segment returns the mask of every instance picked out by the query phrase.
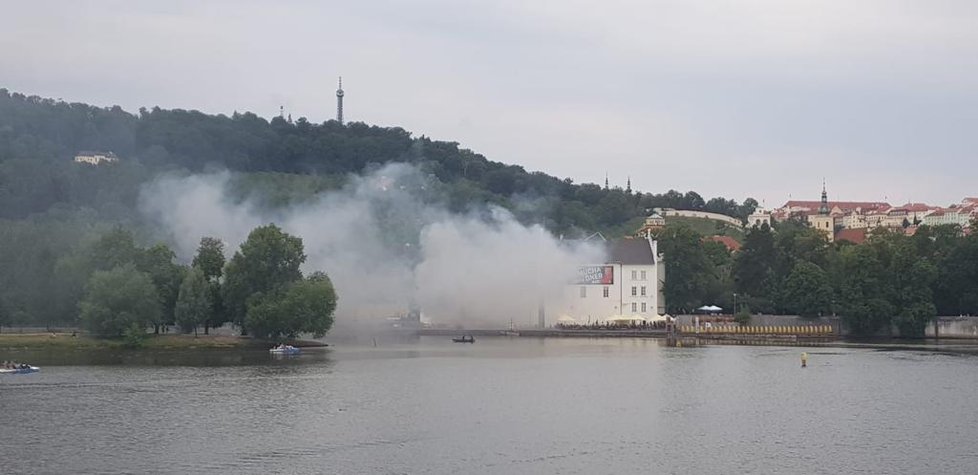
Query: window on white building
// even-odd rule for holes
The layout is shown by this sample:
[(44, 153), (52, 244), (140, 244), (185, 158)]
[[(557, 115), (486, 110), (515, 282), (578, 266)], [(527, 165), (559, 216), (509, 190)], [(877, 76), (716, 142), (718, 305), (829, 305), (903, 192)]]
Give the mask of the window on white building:
[(632, 313), (637, 312), (637, 303), (633, 302), (632, 304), (631, 302), (631, 311), (634, 312)]
[(633, 280), (637, 280), (637, 272), (636, 270), (632, 270), (631, 273), (631, 279)]
[(581, 286), (580, 289), (580, 298), (586, 298), (586, 288), (585, 286)]
[(641, 280), (647, 280), (647, 271), (643, 271), (645, 270), (641, 271)]
[(609, 296), (609, 287), (605, 286), (604, 288), (603, 286), (603, 296), (604, 298), (608, 298)]
[(636, 296), (637, 294), (637, 288), (636, 286), (632, 286), (631, 289), (631, 294), (632, 296)]
[(644, 302), (642, 302), (641, 305), (641, 312), (643, 313), (647, 312), (647, 304)]
[(642, 296), (646, 296), (647, 294), (647, 288), (646, 286), (642, 286), (641, 289), (641, 294)]

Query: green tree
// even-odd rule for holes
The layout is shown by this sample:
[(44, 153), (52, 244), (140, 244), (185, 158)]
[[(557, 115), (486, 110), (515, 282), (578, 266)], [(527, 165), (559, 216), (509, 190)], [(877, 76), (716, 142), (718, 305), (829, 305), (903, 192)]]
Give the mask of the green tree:
[(224, 265), (225, 267), (224, 244), (220, 239), (212, 237), (203, 237), (200, 242), (197, 252), (192, 262), (192, 267), (200, 270), (205, 278), (209, 282), (218, 282), (222, 276)]
[(836, 302), (840, 315), (853, 334), (865, 336), (872, 335), (890, 322), (894, 307), (890, 300), (885, 269), (877, 248), (865, 244), (856, 246), (848, 246), (840, 249), (833, 271), (832, 280), (835, 285)]
[(200, 270), (208, 283), (209, 301), (212, 308), (203, 322), (205, 335), (209, 334), (210, 328), (222, 325), (226, 319), (226, 311), (223, 302), (222, 287), (222, 278), (225, 265), (224, 244), (221, 240), (213, 237), (203, 237), (201, 241), (196, 254), (192, 262), (192, 267)]
[(162, 312), (158, 293), (149, 275), (139, 271), (131, 263), (105, 271), (95, 271), (87, 284), (85, 295), (79, 304), (81, 323), (91, 332), (97, 335), (109, 337), (121, 337), (128, 328), (138, 325), (142, 328), (157, 320)]
[[(934, 262), (938, 269), (938, 276), (934, 285), (934, 302), (940, 315), (978, 315), (978, 232), (973, 231), (971, 235), (963, 238), (955, 236), (952, 240), (948, 239), (938, 252), (934, 252)], [(932, 244), (939, 245), (943, 241), (939, 236)], [(930, 238), (923, 241), (930, 244)]]
[(191, 268), (181, 284), (177, 301), (175, 307), (175, 320), (183, 332), (188, 333), (192, 330), (196, 337), (198, 326), (208, 321), (212, 312), (211, 297), (211, 288), (203, 272), (197, 268)]
[(288, 284), (285, 288), (266, 295), (248, 308), (246, 322), (248, 327), (256, 337), (275, 340), (279, 340), (296, 338), (301, 333), (312, 333), (316, 339), (326, 334), (333, 324), (333, 313), (336, 307), (337, 297), (331, 282), (325, 273), (316, 273), (305, 279)]
[(94, 270), (106, 270), (136, 262), (142, 251), (135, 243), (135, 239), (131, 231), (121, 227), (116, 227), (97, 238), (85, 252), (88, 266)]
[(802, 261), (797, 263), (784, 283), (782, 298), (784, 302), (784, 308), (788, 311), (802, 316), (809, 317), (819, 316), (830, 311), (832, 295), (832, 288), (827, 275), (823, 269), (817, 265), (809, 262)]
[(224, 302), (233, 322), (242, 328), (242, 333), (246, 334), (248, 330), (246, 319), (249, 303), (255, 299), (260, 299), (265, 294), (273, 294), (290, 283), (301, 279), (300, 266), (306, 259), (301, 238), (289, 235), (273, 224), (268, 224), (254, 229), (225, 267)]
[(738, 207), (737, 213), (736, 217), (738, 217), (745, 221), (749, 215), (753, 213), (758, 208), (759, 204), (754, 198), (748, 198), (744, 200), (742, 205)]
[(159, 318), (153, 322), (154, 332), (158, 334), (161, 328), (174, 322), (174, 310), (181, 283), (184, 277), (185, 268), (173, 262), (175, 254), (166, 244), (158, 244), (141, 252), (137, 257), (136, 264), (138, 269), (148, 274), (156, 286), (162, 308)]
[(893, 290), (893, 303), (897, 310), (893, 319), (900, 331), (902, 337), (923, 337), (926, 325), (936, 317), (937, 311), (933, 301), (933, 287), (938, 276), (938, 269), (927, 257), (918, 255), (917, 248), (909, 237), (898, 236), (893, 244), (895, 248), (891, 263), (890, 275), (891, 279), (890, 286)]
[(687, 312), (701, 305), (710, 288), (711, 280), (715, 280), (714, 268), (710, 262), (700, 235), (686, 226), (679, 225), (663, 229), (658, 238), (660, 249), (665, 257), (666, 277), (663, 290), (669, 311), (674, 313)]
[(48, 297), (58, 312), (73, 314), (84, 294), (86, 286), (94, 272), (110, 270), (117, 267), (134, 264), (140, 252), (130, 231), (117, 226), (105, 232), (91, 236), (83, 236), (88, 242), (83, 242), (74, 249), (60, 256), (53, 265), (52, 292)]
[(774, 237), (771, 228), (765, 224), (760, 227), (753, 228), (746, 234), (744, 243), (734, 262), (733, 271), (734, 283), (739, 294), (744, 295), (746, 303), (763, 312), (771, 312), (774, 308), (773, 303), (777, 290), (775, 267), (777, 260)]

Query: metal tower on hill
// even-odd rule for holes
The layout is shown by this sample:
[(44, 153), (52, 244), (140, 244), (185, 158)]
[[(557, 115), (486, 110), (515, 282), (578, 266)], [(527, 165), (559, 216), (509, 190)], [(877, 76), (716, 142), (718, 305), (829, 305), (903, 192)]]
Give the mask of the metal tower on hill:
[(339, 77), (339, 86), (336, 91), (337, 103), (337, 115), (336, 119), (342, 126), (343, 122), (343, 102), (344, 92), (342, 88), (342, 77)]

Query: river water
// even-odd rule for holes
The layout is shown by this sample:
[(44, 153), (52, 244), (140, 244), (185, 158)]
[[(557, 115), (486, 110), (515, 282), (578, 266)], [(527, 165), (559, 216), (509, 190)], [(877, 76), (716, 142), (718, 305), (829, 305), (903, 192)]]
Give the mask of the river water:
[[(978, 466), (977, 357), (924, 352), (860, 349), (721, 346), (669, 349), (656, 340), (484, 338), (473, 344), (454, 344), (444, 338), (426, 337), (416, 341), (362, 346), (337, 346), (284, 360), (261, 352), (222, 351), (155, 354), (2, 354), (0, 359), (29, 357), (44, 366), (39, 374), (0, 377), (0, 473), (268, 473), (413, 474), (474, 473), (501, 474), (748, 473), (974, 473)], [(800, 368), (799, 353), (809, 352), (809, 368)]]

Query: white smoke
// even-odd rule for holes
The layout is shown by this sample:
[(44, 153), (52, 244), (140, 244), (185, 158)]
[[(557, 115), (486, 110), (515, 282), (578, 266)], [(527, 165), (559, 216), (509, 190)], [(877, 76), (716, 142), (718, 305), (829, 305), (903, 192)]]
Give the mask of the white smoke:
[(142, 189), (140, 209), (165, 233), (181, 260), (191, 260), (202, 236), (214, 236), (226, 241), (229, 258), (254, 227), (272, 222), (302, 239), (308, 257), (302, 271), (324, 270), (331, 276), (339, 296), (336, 321), (377, 319), (405, 313), (412, 304), (420, 306), (426, 318), (436, 323), (502, 327), (512, 320), (522, 324), (534, 319), (540, 302), (557, 298), (566, 284), (575, 278), (578, 265), (603, 261), (602, 251), (594, 244), (560, 242), (540, 226), (523, 226), (505, 209), (493, 208), (488, 212), (453, 215), (440, 206), (425, 203), (437, 184), (428, 182), (416, 168), (403, 164), (390, 164), (375, 172), (352, 180), (342, 190), (324, 193), (308, 203), (272, 211), (247, 199), (237, 203), (228, 196), (232, 175), (226, 172), (181, 177), (163, 176)]

